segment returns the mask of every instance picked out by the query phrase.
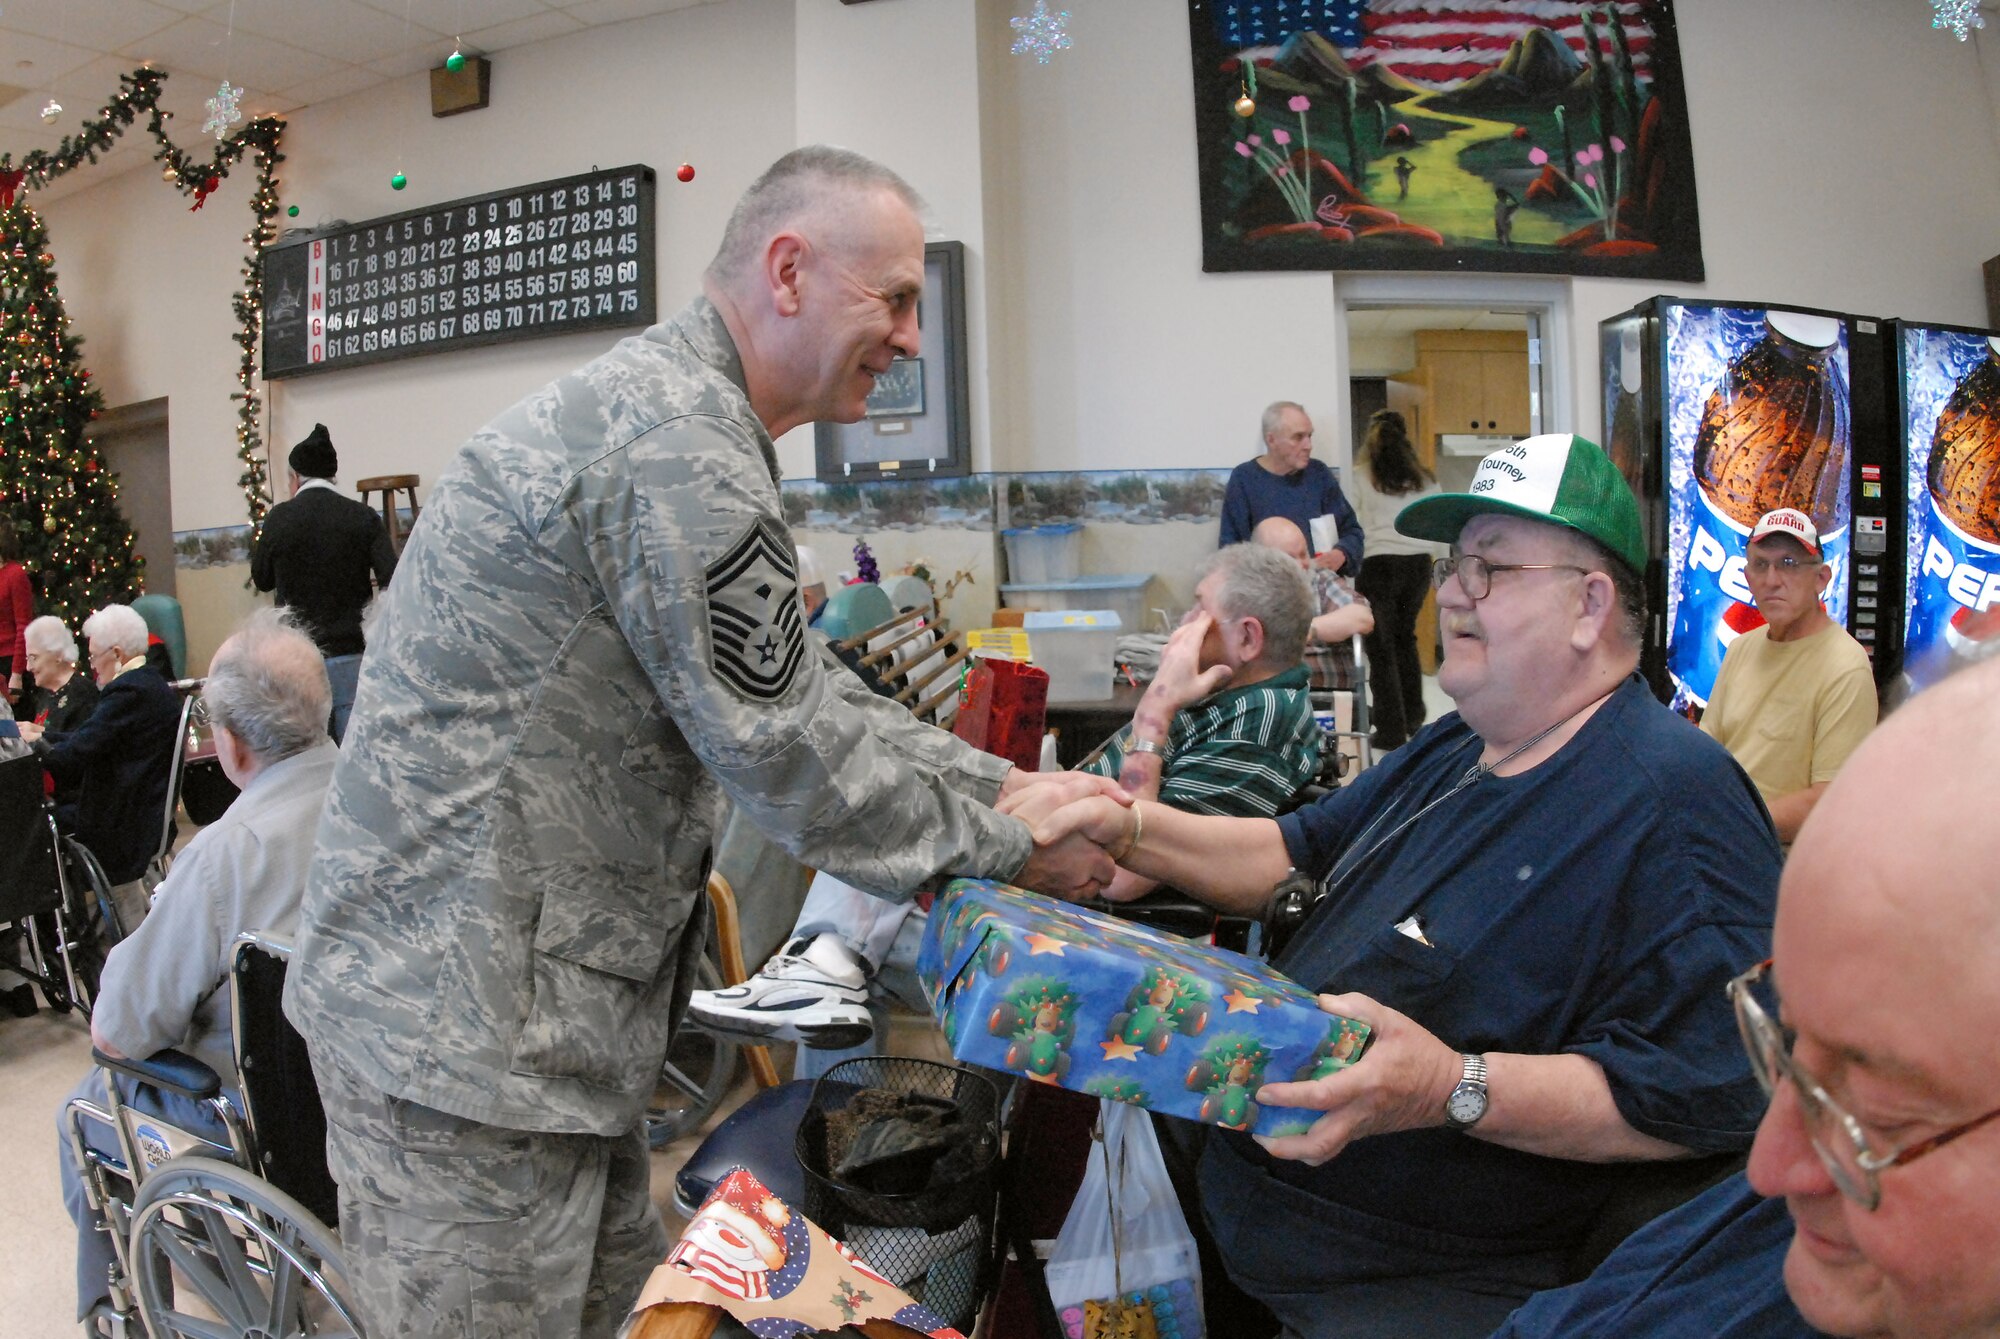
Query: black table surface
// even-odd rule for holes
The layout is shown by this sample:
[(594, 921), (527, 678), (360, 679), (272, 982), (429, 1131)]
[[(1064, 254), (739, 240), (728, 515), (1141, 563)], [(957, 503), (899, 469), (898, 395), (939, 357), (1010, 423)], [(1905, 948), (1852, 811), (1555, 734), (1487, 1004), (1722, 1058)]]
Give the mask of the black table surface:
[(1121, 678), (1115, 683), (1111, 698), (1085, 702), (1051, 701), (1047, 704), (1046, 726), (1058, 732), (1057, 747), (1058, 764), (1064, 769), (1073, 768), (1116, 731), (1122, 728), (1130, 721), (1147, 685), (1129, 683)]

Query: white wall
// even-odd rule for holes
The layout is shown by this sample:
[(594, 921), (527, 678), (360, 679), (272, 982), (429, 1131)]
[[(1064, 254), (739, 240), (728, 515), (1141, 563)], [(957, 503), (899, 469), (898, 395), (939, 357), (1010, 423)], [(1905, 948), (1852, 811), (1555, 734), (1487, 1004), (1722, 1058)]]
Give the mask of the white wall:
[[(796, 0), (796, 144), (831, 143), (864, 153), (894, 167), (925, 197), (927, 237), (960, 241), (966, 248), (966, 296), (974, 471), (993, 469), (986, 352), (985, 188), (980, 159), (980, 73), (973, 0), (882, 0), (859, 8), (831, 0)], [(810, 477), (816, 470), (811, 426), (792, 431), (777, 443), (785, 477)]]
[[(1337, 421), (1332, 283), (1326, 274), (1202, 274), (1187, 9), (1175, 0), (1093, 0), (1070, 6), (1073, 47), (1045, 65), (1007, 54), (990, 60), (995, 111), (987, 156), (1007, 185), (992, 226), (996, 281), (1009, 287), (1008, 324), (998, 330), (994, 400), (1011, 405), (1002, 467), (1027, 470), (1139, 467), (1176, 468), (1232, 464), (1261, 451), (1256, 425), (1263, 406), (1279, 397), (1301, 401), (1316, 420)], [(982, 3), (981, 20), (1004, 25), (1007, 2)]]
[[(372, 218), (513, 185), (638, 161), (658, 170), (656, 226), (659, 306), (664, 317), (693, 295), (736, 197), (769, 162), (793, 145), (793, 0), (732, 0), (581, 33), (494, 55), (491, 108), (445, 119), (429, 115), (427, 75), (400, 80), (293, 114), (282, 142), (281, 199), (302, 209), (296, 224)], [(68, 307), (111, 404), (169, 395), (175, 527), (183, 530), (244, 523), (246, 516), (236, 481), (230, 298), (243, 251), (250, 174), (240, 168), (198, 215), (150, 169), (139, 169), (51, 204), (46, 211)], [(588, 360), (612, 341), (597, 333), (478, 349), (267, 384), (276, 460), (318, 420), (327, 423), (340, 454), (342, 484), (371, 474), (419, 472), (429, 484), (464, 438), (520, 396)], [(674, 179), (682, 160), (698, 169), (692, 184)], [(397, 169), (410, 179), (400, 194), (388, 186)]]
[[(1273, 397), (1300, 399), (1323, 424), (1322, 453), (1341, 459), (1345, 367), (1328, 274), (1201, 274), (1186, 6), (1175, 0), (1091, 0), (1071, 5), (1074, 47), (1045, 66), (1007, 52), (1019, 0), (732, 0), (499, 54), (491, 110), (440, 120), (428, 117), (424, 79), (410, 79), (297, 113), (285, 138), (284, 197), (303, 217), (360, 219), (588, 168), (644, 160), (660, 170), (660, 308), (667, 313), (692, 293), (735, 195), (774, 156), (808, 138), (830, 138), (885, 157), (931, 199), (933, 232), (967, 241), (971, 255), (976, 464), (998, 470), (1216, 466), (1254, 453), (1256, 413)], [(1979, 261), (2000, 249), (2000, 169), (1989, 90), (1974, 47), (1930, 30), (1920, 0), (1840, 4), (1836, 22), (1813, 0), (1678, 0), (1710, 282), (1677, 292), (1984, 324)], [(176, 529), (237, 523), (229, 303), (243, 246), (245, 176), (232, 180), (199, 215), (143, 168), (56, 202), (46, 211), (69, 309), (112, 404), (170, 396)], [(414, 469), (430, 479), (462, 438), (524, 392), (584, 361), (609, 341), (597, 334), (494, 348), (282, 382), (271, 388), (278, 454), (316, 421), (327, 421), (343, 453), (343, 477)], [(1595, 321), (1650, 294), (1656, 285), (1581, 279), (1548, 285), (1568, 306), (1578, 357), (1593, 358)], [(1579, 366), (1555, 415), (1588, 432), (1597, 424), (1595, 377)], [(1371, 300), (1402, 282), (1432, 301), (1454, 278), (1369, 276)], [(783, 446), (787, 474), (810, 473), (810, 437), (796, 433)], [(687, 187), (671, 178), (683, 158), (699, 171)], [(412, 184), (393, 195), (386, 178), (400, 167)]]

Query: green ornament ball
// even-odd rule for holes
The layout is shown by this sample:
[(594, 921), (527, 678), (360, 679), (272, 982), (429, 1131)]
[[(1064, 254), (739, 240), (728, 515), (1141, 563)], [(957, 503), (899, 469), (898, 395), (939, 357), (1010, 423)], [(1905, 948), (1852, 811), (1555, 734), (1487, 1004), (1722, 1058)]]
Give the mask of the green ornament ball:
[(287, 215), (295, 218), (299, 216), (300, 210), (297, 205), (288, 206)]
[(463, 68), (466, 62), (466, 58), (461, 51), (455, 50), (446, 58), (444, 63), (447, 70), (456, 72)]
[(390, 182), (392, 190), (399, 191), (403, 190), (407, 185), (407, 178), (405, 174), (399, 171), (391, 177)]

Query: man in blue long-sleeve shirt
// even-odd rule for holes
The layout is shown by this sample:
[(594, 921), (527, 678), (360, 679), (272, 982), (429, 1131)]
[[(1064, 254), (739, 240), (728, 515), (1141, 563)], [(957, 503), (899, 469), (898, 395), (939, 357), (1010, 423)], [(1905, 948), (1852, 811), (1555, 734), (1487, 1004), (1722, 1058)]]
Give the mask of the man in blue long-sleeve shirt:
[(1313, 424), (1301, 406), (1282, 400), (1267, 406), (1261, 419), (1265, 453), (1235, 467), (1225, 493), (1219, 543), (1223, 546), (1249, 540), (1256, 525), (1274, 515), (1292, 520), (1311, 541), (1315, 540), (1312, 522), (1317, 517), (1332, 516), (1338, 537), (1336, 547), (1323, 547), (1314, 542), (1313, 565), (1337, 572), (1358, 573), (1363, 558), (1363, 530), (1332, 469), (1312, 457)]

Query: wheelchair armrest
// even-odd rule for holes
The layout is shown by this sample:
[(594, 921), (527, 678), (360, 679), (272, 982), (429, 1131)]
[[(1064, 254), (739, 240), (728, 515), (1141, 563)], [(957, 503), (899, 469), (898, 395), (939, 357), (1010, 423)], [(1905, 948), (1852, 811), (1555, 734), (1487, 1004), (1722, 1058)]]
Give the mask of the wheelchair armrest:
[(93, 1046), (93, 1059), (100, 1066), (196, 1101), (213, 1098), (221, 1092), (221, 1080), (214, 1070), (204, 1062), (177, 1050), (165, 1049), (144, 1060), (114, 1059)]

